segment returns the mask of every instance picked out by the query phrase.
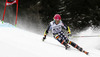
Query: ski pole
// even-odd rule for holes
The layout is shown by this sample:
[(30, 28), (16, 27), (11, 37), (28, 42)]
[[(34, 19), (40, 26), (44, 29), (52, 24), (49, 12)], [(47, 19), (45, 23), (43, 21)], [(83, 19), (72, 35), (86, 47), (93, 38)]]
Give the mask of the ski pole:
[(72, 38), (75, 37), (100, 37), (100, 35), (96, 35), (92, 36), (72, 36)]

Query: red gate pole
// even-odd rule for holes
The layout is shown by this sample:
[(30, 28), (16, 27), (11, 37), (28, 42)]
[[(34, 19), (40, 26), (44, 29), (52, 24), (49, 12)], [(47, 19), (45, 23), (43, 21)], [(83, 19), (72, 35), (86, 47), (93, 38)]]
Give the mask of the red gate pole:
[(15, 26), (17, 25), (17, 21), (18, 9), (18, 0), (16, 0), (16, 5), (17, 3), (16, 10), (16, 15)]
[[(6, 10), (6, 6), (7, 6), (5, 2), (5, 6), (3, 15), (2, 24), (4, 23), (4, 18)], [(6, 1), (7, 3), (7, 0)]]

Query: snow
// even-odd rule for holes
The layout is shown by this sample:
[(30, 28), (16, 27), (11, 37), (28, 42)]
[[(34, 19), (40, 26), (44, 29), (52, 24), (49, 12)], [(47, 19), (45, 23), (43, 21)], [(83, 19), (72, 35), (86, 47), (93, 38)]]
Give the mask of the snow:
[[(100, 54), (99, 56), (100, 51), (99, 49), (100, 47), (98, 46), (99, 44), (100, 37), (86, 38), (85, 37), (79, 38), (70, 38), (70, 40), (76, 43), (80, 46), (84, 48), (83, 49), (91, 53), (88, 55), (85, 54), (72, 47), (67, 50), (66, 51), (63, 45), (62, 45), (56, 40), (52, 37), (47, 36), (47, 38), (43, 43), (42, 39), (43, 35), (38, 35), (38, 34), (26, 31), (13, 26), (14, 25), (8, 24), (10, 23), (6, 23), (2, 24), (0, 21), (0, 57), (100, 57)], [(90, 27), (88, 30), (87, 28), (87, 30), (80, 33), (77, 35), (95, 35), (99, 33), (100, 32), (96, 33), (96, 32), (94, 33), (91, 29)]]

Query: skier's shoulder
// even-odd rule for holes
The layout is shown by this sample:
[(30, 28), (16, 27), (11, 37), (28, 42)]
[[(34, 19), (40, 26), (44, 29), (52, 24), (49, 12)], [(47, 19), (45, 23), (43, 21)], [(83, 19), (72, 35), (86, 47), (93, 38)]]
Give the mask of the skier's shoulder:
[(61, 21), (60, 19), (60, 23), (64, 23)]
[(63, 25), (63, 21), (62, 23), (61, 19), (59, 24)]
[(67, 26), (67, 25), (63, 23), (64, 22), (60, 20), (60, 24), (63, 26)]
[(50, 25), (53, 25), (54, 23), (54, 21), (52, 21), (51, 20)]

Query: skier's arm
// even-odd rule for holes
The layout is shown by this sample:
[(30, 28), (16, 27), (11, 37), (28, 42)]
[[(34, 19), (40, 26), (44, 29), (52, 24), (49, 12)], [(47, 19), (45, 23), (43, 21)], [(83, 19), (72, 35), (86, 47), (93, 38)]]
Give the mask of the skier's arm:
[(50, 24), (46, 30), (45, 30), (44, 34), (43, 41), (46, 39), (46, 35), (47, 35), (50, 29), (51, 25)]
[(46, 36), (47, 35), (50, 29), (51, 25), (50, 24), (46, 30), (45, 29), (44, 36)]
[(72, 34), (71, 33), (69, 26), (65, 25), (62, 23), (62, 26), (65, 27), (63, 28), (67, 30), (68, 34)]

